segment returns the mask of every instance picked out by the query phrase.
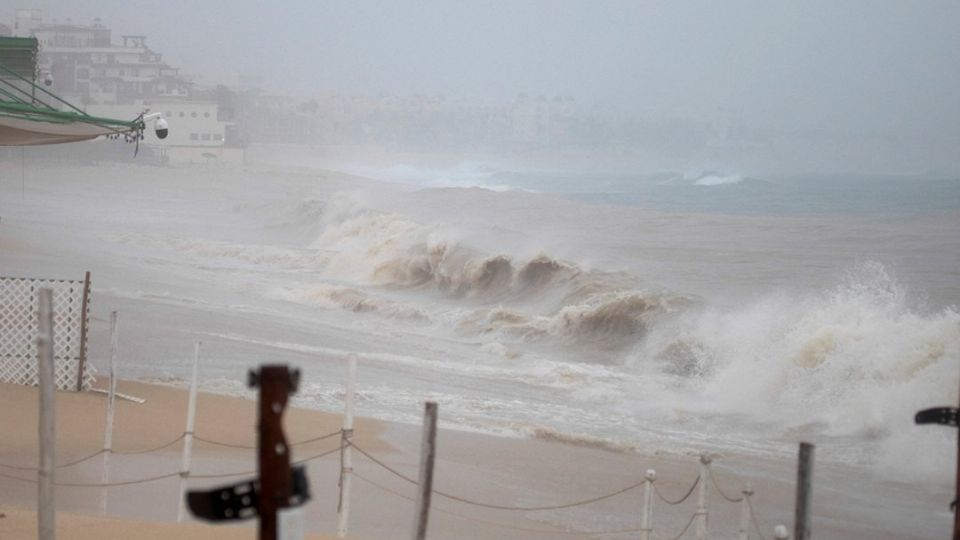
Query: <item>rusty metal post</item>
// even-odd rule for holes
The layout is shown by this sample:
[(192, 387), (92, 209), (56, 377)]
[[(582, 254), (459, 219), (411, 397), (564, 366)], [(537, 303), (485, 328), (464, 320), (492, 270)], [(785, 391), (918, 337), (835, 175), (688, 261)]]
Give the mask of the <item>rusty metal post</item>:
[[(957, 456), (954, 507), (954, 521), (953, 540), (960, 540), (960, 429), (958, 429)], [(957, 410), (960, 414), (960, 406)]]
[(87, 333), (88, 315), (91, 280), (90, 272), (86, 270), (84, 280), (81, 310), (80, 349), (79, 354), (78, 377), (77, 376), (76, 391), (78, 392), (82, 391), (83, 382), (87, 353)]
[(259, 509), (260, 527), (259, 540), (278, 540), (277, 527), (278, 523), (277, 514), (278, 510), (289, 506), (292, 490), (289, 447), (282, 428), (282, 416), (287, 404), (289, 395), (296, 390), (299, 379), (299, 370), (291, 370), (285, 365), (264, 365), (260, 369), (249, 373), (249, 386), (260, 388), (258, 422), (258, 467), (260, 484)]
[(812, 484), (814, 461), (814, 445), (806, 442), (801, 442), (799, 446), (798, 467), (796, 494), (795, 525), (794, 540), (809, 540), (811, 535), (810, 524)]
[(426, 402), (425, 406), (421, 448), (421, 453), (417, 500), (415, 512), (415, 520), (412, 538), (416, 540), (424, 540), (426, 536), (434, 472), (435, 452), (436, 447), (435, 443), (437, 420), (437, 402)]

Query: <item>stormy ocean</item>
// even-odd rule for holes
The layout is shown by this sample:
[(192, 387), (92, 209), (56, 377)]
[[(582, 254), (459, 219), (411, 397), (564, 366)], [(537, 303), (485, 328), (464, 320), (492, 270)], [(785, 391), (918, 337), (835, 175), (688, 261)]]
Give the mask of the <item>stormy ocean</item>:
[[(100, 310), (108, 306), (124, 314), (124, 376), (185, 384), (194, 340), (204, 340), (203, 388), (244, 394), (242, 370), (267, 358), (304, 366), (305, 378), (298, 403), (331, 411), (341, 408), (345, 355), (359, 356), (359, 414), (400, 422), (418, 423), (423, 398), (440, 402), (444, 426), (512, 436), (548, 438), (615, 449), (679, 452), (713, 451), (788, 457), (799, 439), (818, 440), (821, 460), (853, 464), (896, 475), (887, 464), (910, 464), (910, 473), (942, 483), (952, 454), (950, 432), (913, 426), (917, 409), (956, 402), (960, 341), (960, 179), (938, 176), (760, 176), (718, 171), (633, 173), (511, 168), (474, 162), (433, 167), (343, 165), (340, 172), (265, 162), (240, 168), (177, 170), (140, 167), (134, 176), (125, 166), (33, 169), (21, 200), (11, 180), (6, 185), (2, 222), (19, 245), (5, 246), (4, 272), (34, 275), (65, 259), (75, 271), (91, 269)], [(106, 338), (92, 342), (94, 363), (105, 368)]]

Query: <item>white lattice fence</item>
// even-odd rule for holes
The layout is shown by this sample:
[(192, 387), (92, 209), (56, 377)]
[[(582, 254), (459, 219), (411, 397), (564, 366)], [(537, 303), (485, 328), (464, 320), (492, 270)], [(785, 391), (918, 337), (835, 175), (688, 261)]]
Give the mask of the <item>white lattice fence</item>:
[(55, 382), (59, 390), (88, 390), (94, 381), (94, 372), (91, 366), (86, 365), (86, 331), (88, 319), (89, 275), (85, 281), (53, 280), (25, 278), (0, 277), (0, 381), (11, 383), (34, 386), (38, 384), (37, 368), (38, 292), (40, 288), (49, 288), (53, 290)]

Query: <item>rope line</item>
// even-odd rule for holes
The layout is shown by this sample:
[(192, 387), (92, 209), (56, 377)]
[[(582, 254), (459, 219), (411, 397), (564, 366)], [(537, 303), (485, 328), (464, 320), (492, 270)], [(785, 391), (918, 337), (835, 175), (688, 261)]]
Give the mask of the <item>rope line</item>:
[(744, 498), (742, 496), (736, 498), (728, 496), (721, 487), (715, 478), (711, 469), (708, 469), (708, 475), (712, 483), (722, 498), (731, 503), (738, 503), (742, 502)]
[(96, 483), (55, 483), (56, 486), (65, 487), (97, 487), (101, 488), (106, 487), (112, 487), (132, 485), (146, 483), (159, 480), (181, 476), (179, 472), (175, 472), (162, 475), (140, 479), (134, 480), (106, 483), (108, 484)]
[[(636, 488), (644, 484), (645, 480), (625, 487), (616, 491), (596, 497), (564, 504), (543, 506), (532, 506), (528, 507), (499, 505), (487, 503), (454, 495), (435, 489), (431, 491), (445, 498), (466, 504), (492, 509), (511, 511), (539, 511), (563, 509), (589, 504), (611, 498)], [(358, 446), (354, 444), (351, 446), (369, 459), (395, 475), (415, 485), (417, 481), (399, 472), (371, 455)]]
[[(464, 515), (441, 508), (432, 505), (430, 510), (471, 521), (519, 531), (548, 534), (557, 535), (571, 535), (582, 536), (619, 534), (638, 531), (640, 529), (627, 529), (620, 531), (584, 531), (554, 530), (515, 526), (507, 524)], [(365, 482), (375, 487), (411, 502), (416, 502), (415, 498), (411, 497), (378, 483), (354, 471), (353, 474)]]
[(654, 482), (654, 491), (659, 498), (664, 502), (669, 505), (677, 505), (682, 503), (686, 501), (691, 495), (697, 486), (700, 480), (700, 476), (698, 475), (693, 482), (688, 490), (685, 495), (679, 499), (673, 500), (666, 498), (660, 491)]
[(755, 528), (757, 533), (762, 540), (768, 540), (763, 533), (756, 516), (756, 513), (753, 507), (751, 498), (747, 497), (747, 502), (750, 512), (752, 522)]
[(83, 462), (93, 458), (106, 452), (104, 448), (93, 453), (81, 458), (72, 461), (57, 465), (54, 467), (57, 469), (69, 467)]
[[(56, 465), (54, 468), (57, 469), (69, 467), (90, 459), (99, 455), (105, 452), (104, 448), (93, 453), (69, 462)], [(35, 472), (39, 472), (39, 468), (31, 466), (19, 466), (0, 463), (0, 467), (24, 471)]]
[(154, 452), (171, 446), (182, 440), (187, 433), (183, 433), (174, 439), (164, 444), (158, 446), (145, 449), (129, 451), (114, 450), (110, 451), (114, 454), (123, 455), (139, 455)]
[[(101, 488), (123, 486), (144, 483), (180, 476), (182, 472), (176, 472), (157, 476), (134, 480), (106, 483), (85, 483), (63, 482), (55, 482), (55, 485), (61, 487), (83, 487), (90, 488), (97, 487)], [(222, 478), (255, 474), (257, 470), (239, 472), (196, 475), (186, 475), (191, 478)], [(324, 457), (340, 450), (339, 447), (302, 459), (291, 462), (294, 464), (300, 464)], [(0, 477), (16, 480), (23, 482), (36, 484), (39, 480), (0, 473)], [(168, 446), (173, 443), (169, 443), (163, 446)], [(93, 456), (89, 456), (85, 459), (88, 459)], [(99, 453), (104, 453), (102, 449)]]
[[(95, 488), (114, 487), (131, 485), (145, 483), (175, 477), (180, 476), (179, 472), (172, 473), (140, 479), (107, 483), (84, 483), (62, 482), (55, 482), (54, 485), (58, 487), (74, 487)], [(27, 483), (36, 484), (40, 482), (37, 479), (25, 478), (0, 473), (0, 477), (2, 477)]]
[[(194, 434), (194, 439), (206, 443), (218, 446), (239, 449), (255, 450), (257, 447), (252, 445), (229, 443), (207, 438)], [(341, 434), (343, 430), (338, 430), (320, 436), (288, 444), (292, 447), (303, 445), (324, 440)]]
[[(137, 455), (149, 453), (169, 447), (183, 439), (186, 434), (182, 434), (176, 438), (159, 446), (146, 449), (126, 451), (120, 450), (110, 450), (111, 453), (121, 455)], [(56, 469), (64, 468), (79, 464), (90, 459), (107, 452), (107, 449), (101, 449), (92, 453), (71, 461), (55, 465)], [(24, 471), (35, 472), (40, 471), (39, 467), (29, 466), (19, 466), (0, 463), (0, 467)]]
[[(188, 478), (208, 479), (215, 478), (223, 478), (256, 474), (257, 470), (250, 470), (241, 472), (225, 473), (199, 474), (187, 474)], [(321, 458), (339, 451), (339, 447), (334, 448), (309, 457), (293, 461), (290, 463), (297, 465)]]
[(678, 540), (684, 536), (696, 519), (700, 514), (698, 513), (693, 513), (684, 528), (680, 532), (680, 533), (675, 536), (671, 537), (667, 539), (664, 537), (660, 537), (665, 540)]

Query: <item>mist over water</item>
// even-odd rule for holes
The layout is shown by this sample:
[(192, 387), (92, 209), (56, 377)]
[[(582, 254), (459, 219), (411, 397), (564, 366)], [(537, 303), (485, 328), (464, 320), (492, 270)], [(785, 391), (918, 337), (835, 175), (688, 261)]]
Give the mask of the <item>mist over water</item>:
[[(879, 466), (890, 459), (915, 461), (919, 472), (938, 479), (935, 464), (950, 459), (942, 434), (914, 428), (911, 415), (921, 407), (957, 400), (956, 378), (960, 351), (960, 294), (957, 273), (960, 180), (945, 178), (757, 178), (719, 171), (642, 173), (638, 174), (519, 172), (476, 162), (443, 167), (388, 166), (345, 169), (396, 184), (375, 187), (363, 184), (292, 210), (307, 216), (286, 219), (317, 231), (308, 243), (315, 277), (273, 288), (271, 296), (331, 313), (349, 314), (375, 331), (456, 344), (456, 356), (370, 354), (369, 360), (418, 366), (438, 381), (483, 380), (480, 387), (453, 392), (430, 386), (461, 428), (562, 439), (619, 448), (695, 450), (705, 447), (776, 454), (790, 451), (796, 438), (814, 438), (829, 448), (823, 459)], [(398, 411), (420, 398), (411, 385), (384, 382), (367, 393), (366, 410), (390, 418), (414, 421)], [(909, 448), (922, 448), (923, 464), (911, 456)], [(566, 186), (590, 187), (591, 193), (575, 192)]]

